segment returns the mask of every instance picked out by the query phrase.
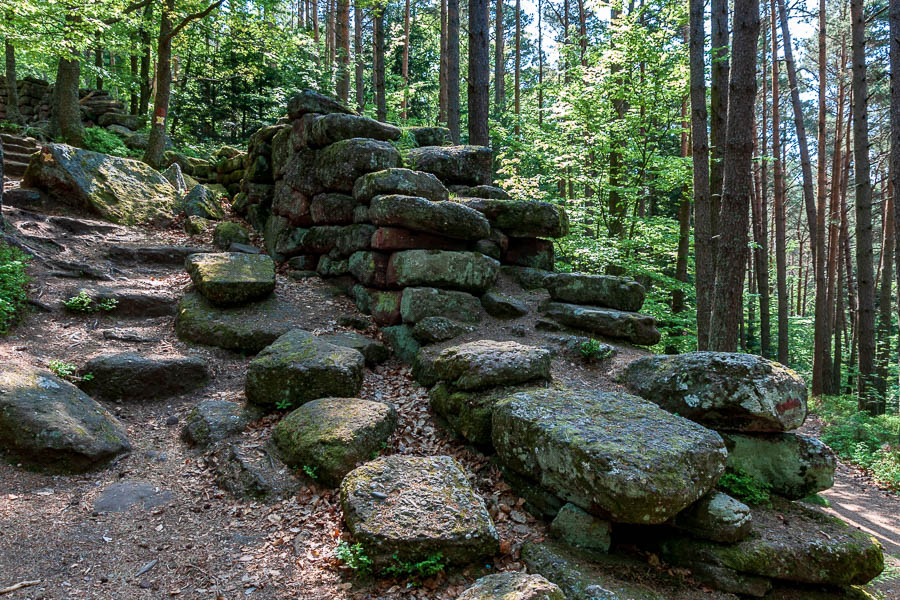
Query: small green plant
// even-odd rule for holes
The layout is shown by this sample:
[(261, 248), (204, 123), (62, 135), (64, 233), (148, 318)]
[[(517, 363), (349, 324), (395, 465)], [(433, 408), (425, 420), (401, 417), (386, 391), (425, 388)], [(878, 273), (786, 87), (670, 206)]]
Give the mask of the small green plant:
[(442, 553), (436, 553), (419, 562), (401, 561), (396, 554), (393, 557), (394, 563), (388, 566), (383, 569), (383, 574), (387, 576), (391, 576), (403, 579), (411, 579), (414, 584), (420, 582), (420, 580), (433, 576), (447, 568)]
[(115, 309), (118, 305), (118, 300), (111, 298), (105, 299), (95, 302), (84, 289), (78, 295), (71, 297), (63, 303), (66, 309), (73, 312), (84, 313), (91, 313), (99, 311), (109, 312)]
[(739, 467), (734, 467), (728, 469), (719, 480), (718, 484), (718, 488), (730, 495), (750, 505), (761, 505), (770, 503), (771, 485), (765, 482), (761, 482), (757, 480), (751, 475)]
[(611, 353), (610, 347), (595, 339), (591, 339), (580, 343), (579, 350), (582, 356), (587, 362), (591, 362), (604, 359)]
[(303, 465), (302, 470), (308, 477), (316, 481), (318, 477), (317, 473), (318, 467), (314, 466), (307, 465)]
[(405, 160), (410, 150), (419, 147), (415, 137), (411, 131), (407, 129), (402, 129), (400, 138), (392, 143), (401, 155), (401, 157)]
[(349, 545), (346, 541), (342, 541), (335, 549), (335, 556), (349, 568), (361, 574), (370, 574), (373, 563), (372, 559), (368, 556), (360, 543)]
[(292, 401), (287, 399), (281, 399), (276, 402), (276, 408), (279, 410), (285, 410), (289, 409), (292, 405)]
[(77, 371), (77, 366), (71, 363), (55, 359), (50, 361), (49, 367), (52, 372), (59, 377), (66, 379), (71, 379), (75, 378), (75, 374)]
[(84, 143), (84, 147), (89, 150), (119, 157), (128, 157), (130, 150), (118, 136), (102, 127), (90, 127), (85, 129)]
[(0, 335), (5, 335), (12, 324), (19, 316), (27, 301), (26, 289), (29, 279), (26, 273), (28, 256), (16, 248), (0, 242)]
[(8, 132), (13, 133), (18, 133), (22, 131), (23, 127), (22, 125), (8, 121), (0, 121), (0, 131)]

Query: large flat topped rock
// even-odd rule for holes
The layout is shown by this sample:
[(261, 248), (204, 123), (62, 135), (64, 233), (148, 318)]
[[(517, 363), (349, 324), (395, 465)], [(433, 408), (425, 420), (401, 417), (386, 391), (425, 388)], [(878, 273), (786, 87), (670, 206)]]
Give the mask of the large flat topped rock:
[(630, 394), (569, 389), (560, 390), (546, 389), (514, 394), (494, 404), (492, 434), (493, 443), (503, 464), (589, 512), (623, 523), (653, 524), (664, 522), (704, 495), (714, 486), (725, 467), (726, 453), (724, 443), (719, 435), (688, 420), (668, 413), (652, 403)]
[(402, 168), (392, 168), (367, 174), (359, 178), (354, 184), (353, 195), (357, 202), (367, 205), (375, 196), (395, 194), (421, 197), (433, 202), (449, 200), (449, 191), (434, 174)]
[(185, 267), (198, 291), (216, 306), (238, 306), (267, 297), (274, 291), (275, 285), (274, 261), (267, 254), (225, 253), (210, 253), (190, 255), (186, 260)]
[(127, 402), (147, 400), (182, 394), (205, 384), (209, 377), (206, 361), (196, 357), (180, 356), (145, 356), (130, 352), (98, 356), (88, 361), (83, 368), (83, 372), (93, 374), (92, 378), (81, 383), (81, 388), (94, 397), (111, 400), (123, 400)]
[(439, 553), (451, 564), (469, 564), (492, 556), (499, 551), (499, 537), (482, 498), (473, 490), (467, 478), (455, 460), (448, 456), (424, 457), (394, 455), (374, 460), (350, 472), (341, 484), (341, 504), (345, 521), (355, 541), (360, 542), (378, 566), (398, 561), (418, 562)]
[(481, 213), (466, 206), (452, 202), (433, 202), (421, 197), (398, 195), (382, 195), (374, 198), (371, 202), (369, 214), (372, 223), (379, 226), (395, 226), (417, 231), (466, 240), (477, 240), (490, 236), (490, 223)]
[(645, 298), (645, 291), (642, 285), (630, 278), (601, 275), (590, 275), (578, 273), (559, 273), (548, 276), (545, 280), (544, 284), (553, 300), (569, 303), (601, 306), (619, 310), (632, 312), (640, 310)]
[(548, 302), (541, 305), (541, 312), (561, 325), (612, 338), (620, 338), (638, 345), (651, 346), (659, 342), (661, 336), (656, 325), (656, 319), (651, 316), (638, 313), (622, 311), (614, 309), (557, 302)]
[(406, 162), (411, 169), (432, 173), (447, 185), (455, 184), (478, 185), (486, 185), (491, 183), (492, 163), (492, 153), (489, 147), (464, 145), (462, 146), (432, 146), (413, 148), (407, 153)]
[(807, 391), (804, 382), (795, 372), (776, 362), (750, 354), (716, 352), (693, 352), (679, 355), (659, 355), (638, 359), (628, 365), (623, 375), (623, 381), (631, 391), (656, 403), (666, 409), (716, 429), (739, 431), (788, 431), (803, 425), (807, 412)]
[(388, 264), (387, 275), (388, 283), (401, 287), (432, 287), (454, 289), (476, 293), (482, 293), (494, 285), (499, 273), (499, 262), (480, 253), (474, 252), (457, 252), (437, 250), (410, 250), (393, 253)]
[(569, 221), (565, 209), (547, 202), (467, 197), (457, 197), (453, 201), (483, 213), (493, 227), (501, 229), (507, 235), (517, 237), (534, 237), (557, 238), (566, 236), (569, 231)]
[(550, 380), (551, 353), (547, 349), (530, 346), (511, 341), (480, 340), (446, 348), (441, 351), (434, 360), (433, 369), (436, 378), (462, 390), (476, 390), (503, 385), (514, 385), (538, 379)]

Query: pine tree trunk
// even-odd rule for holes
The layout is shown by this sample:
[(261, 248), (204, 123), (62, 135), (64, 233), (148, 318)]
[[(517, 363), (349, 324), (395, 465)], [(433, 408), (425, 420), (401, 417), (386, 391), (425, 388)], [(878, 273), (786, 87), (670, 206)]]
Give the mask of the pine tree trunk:
[(738, 347), (740, 327), (743, 315), (742, 295), (744, 274), (748, 252), (748, 218), (752, 181), (751, 177), (753, 150), (752, 127), (746, 126), (754, 120), (754, 108), (757, 89), (756, 68), (757, 48), (760, 25), (759, 0), (748, 0), (735, 5), (733, 25), (734, 36), (729, 84), (729, 97), (722, 200), (719, 221), (720, 238), (717, 247), (717, 272), (712, 313), (710, 323), (710, 349), (718, 351), (734, 351)]
[(579, 38), (580, 60), (581, 67), (587, 67), (587, 38), (586, 21), (585, 0), (578, 0), (579, 22)]
[(520, 96), (521, 88), (520, 84), (521, 74), (521, 0), (516, 0), (515, 8), (516, 12), (515, 23), (515, 47), (514, 98), (514, 110), (515, 116), (514, 135), (520, 136), (520, 121), (521, 113)]
[(5, 73), (7, 93), (6, 110), (5, 121), (16, 124), (24, 124), (24, 119), (19, 108), (19, 104), (17, 86), (17, 73), (15, 51), (14, 47), (7, 39), (5, 42)]
[(504, 13), (503, 0), (496, 0), (495, 13), (495, 58), (494, 81), (494, 111), (495, 117), (500, 117), (505, 111), (505, 37), (503, 18)]
[(447, 22), (447, 112), (448, 126), (454, 144), (460, 144), (460, 110), (459, 87), (459, 31), (460, 27), (459, 8), (459, 0), (447, 0), (447, 9), (448, 13)]
[(850, 7), (852, 46), (854, 162), (856, 218), (856, 246), (857, 282), (859, 301), (858, 326), (858, 402), (860, 410), (866, 410), (873, 414), (882, 414), (884, 409), (883, 403), (873, 396), (870, 390), (874, 373), (875, 345), (875, 300), (873, 254), (872, 208), (867, 105), (868, 91), (866, 76), (864, 0), (851, 0)]
[(335, 88), (337, 98), (345, 104), (349, 104), (350, 76), (350, 0), (336, 0), (336, 9), (335, 48), (337, 63), (337, 70)]
[(152, 17), (154, 3), (151, 2), (145, 7), (141, 26), (139, 30), (139, 34), (142, 51), (140, 62), (140, 94), (138, 114), (146, 116), (149, 109), (149, 102), (151, 89), (150, 74), (151, 48), (150, 30), (147, 27), (147, 23)]
[(538, 59), (539, 63), (538, 80), (538, 122), (539, 126), (543, 126), (543, 84), (544, 64), (542, 26), (543, 0), (538, 0)]
[(469, 0), (469, 53), (468, 84), (468, 123), (469, 143), (474, 145), (489, 146), (490, 142), (488, 119), (489, 111), (489, 45), (488, 22), (488, 5), (487, 0)]
[(374, 44), (373, 55), (373, 74), (375, 94), (376, 110), (376, 118), (380, 121), (387, 121), (385, 86), (385, 48), (384, 13), (385, 9), (382, 5), (374, 7), (373, 28), (373, 40)]
[(447, 124), (447, 0), (440, 0), (440, 17), (441, 21), (440, 44), (439, 79), (439, 104), (438, 123)]
[(154, 100), (154, 107), (147, 149), (143, 157), (144, 162), (157, 169), (161, 167), (165, 146), (172, 77), (172, 67), (171, 63), (172, 49), (172, 40), (171, 33), (174, 26), (172, 21), (175, 5), (175, 0), (165, 0), (161, 13), (160, 28), (157, 50), (156, 89)]
[[(771, 338), (771, 317), (769, 283), (769, 262), (768, 193), (768, 160), (760, 160), (759, 167), (758, 196), (756, 200), (758, 204), (756, 217), (757, 246), (754, 250), (754, 258), (760, 309), (760, 344), (761, 354), (765, 357), (772, 357)], [(767, 103), (768, 97), (768, 52), (762, 51), (762, 57), (761, 138), (756, 154), (761, 155), (767, 153), (768, 143)], [(763, 22), (763, 48), (767, 48), (768, 26)]]
[[(893, 77), (891, 81), (890, 96), (890, 124), (891, 128), (890, 137), (890, 175), (892, 183), (892, 195), (900, 191), (900, 77)], [(900, 0), (890, 0), (889, 13), (890, 45), (889, 43), (891, 73), (900, 73)], [(897, 309), (900, 314), (900, 236), (895, 235), (895, 261), (898, 281), (897, 292)], [(894, 205), (894, 223), (900, 223), (900, 203), (895, 198)]]
[[(711, 17), (710, 84), (710, 139), (711, 161), (710, 170), (711, 236), (716, 236), (720, 230), (718, 225), (723, 187), (724, 157), (726, 145), (729, 84), (729, 43), (728, 0), (710, 0)], [(716, 265), (717, 253), (713, 252), (713, 264)]]
[[(691, 199), (691, 191), (686, 183), (682, 190), (678, 216), (679, 232), (675, 270), (675, 279), (685, 285), (688, 281), (688, 259), (690, 247)], [(688, 115), (688, 103), (686, 98), (682, 103), (681, 114), (682, 121), (681, 146), (681, 158), (688, 159), (690, 152), (690, 147)], [(672, 314), (679, 314), (685, 310), (685, 291), (676, 288), (672, 293)], [(670, 349), (675, 353), (679, 350), (673, 344)], [(689, 39), (689, 32), (686, 32), (685, 39)], [(683, 335), (683, 331), (679, 331), (678, 336)]]
[(58, 64), (56, 82), (53, 88), (52, 106), (53, 116), (51, 123), (52, 128), (51, 133), (53, 137), (60, 136), (64, 142), (70, 145), (79, 147), (83, 145), (85, 132), (81, 117), (79, 98), (80, 62), (76, 59), (59, 58)]
[(365, 106), (364, 89), (364, 74), (363, 37), (363, 12), (360, 0), (355, 0), (354, 7), (354, 46), (355, 68), (355, 97), (357, 109), (361, 114), (364, 110)]
[(132, 115), (137, 115), (139, 106), (139, 95), (134, 83), (138, 81), (138, 58), (136, 54), (131, 54), (129, 67), (132, 80), (130, 86), (131, 91), (129, 105), (129, 113)]
[(779, 70), (777, 54), (778, 41), (776, 22), (775, 1), (771, 0), (772, 43), (771, 47), (772, 65), (772, 146), (773, 166), (773, 208), (775, 216), (775, 234), (776, 274), (778, 294), (778, 360), (784, 364), (788, 362), (788, 315), (786, 281), (786, 217), (785, 198), (783, 192), (783, 165), (781, 161)]
[(406, 0), (405, 4), (404, 19), (404, 42), (401, 69), (401, 74), (403, 82), (403, 95), (401, 107), (401, 119), (406, 121), (408, 117), (409, 83), (410, 19), (410, 0)]
[(711, 309), (711, 294), (715, 276), (711, 235), (711, 224), (709, 154), (707, 123), (708, 119), (706, 98), (705, 61), (704, 0), (690, 0), (689, 47), (692, 156), (693, 179), (695, 256), (696, 270), (695, 278), (697, 310), (697, 337), (699, 350), (707, 350), (709, 346), (709, 321)]
[(891, 308), (893, 273), (893, 255), (895, 230), (893, 189), (884, 189), (889, 186), (883, 186), (882, 200), (884, 209), (883, 214), (883, 231), (880, 267), (881, 276), (880, 280), (878, 329), (877, 386), (880, 399), (885, 399), (887, 391), (887, 376), (891, 350)]
[(101, 47), (98, 46), (94, 48), (94, 65), (97, 71), (95, 86), (97, 90), (102, 90), (104, 82), (103, 78), (101, 74), (103, 67), (103, 51)]

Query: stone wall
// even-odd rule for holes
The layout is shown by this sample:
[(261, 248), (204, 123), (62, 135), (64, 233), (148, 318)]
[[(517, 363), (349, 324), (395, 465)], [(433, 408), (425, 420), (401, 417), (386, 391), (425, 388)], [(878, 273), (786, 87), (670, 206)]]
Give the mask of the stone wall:
[[(50, 92), (52, 88), (48, 82), (29, 77), (17, 81), (17, 87), (20, 111), (27, 122), (41, 121), (49, 118), (50, 110)], [(6, 120), (7, 88), (6, 77), (0, 76), (0, 120)]]

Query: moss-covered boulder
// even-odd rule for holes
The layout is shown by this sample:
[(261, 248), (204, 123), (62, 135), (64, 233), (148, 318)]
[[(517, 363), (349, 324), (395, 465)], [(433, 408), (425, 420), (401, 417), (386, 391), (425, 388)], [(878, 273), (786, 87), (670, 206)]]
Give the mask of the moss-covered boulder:
[(238, 403), (222, 400), (205, 400), (194, 407), (188, 415), (181, 433), (181, 438), (191, 445), (204, 448), (225, 439), (244, 430), (251, 420), (250, 414)]
[(452, 137), (449, 129), (445, 127), (427, 126), (413, 126), (403, 128), (404, 132), (412, 136), (415, 141), (417, 146), (447, 146), (452, 145)]
[(459, 390), (476, 390), (505, 385), (514, 385), (540, 379), (550, 380), (551, 353), (547, 350), (510, 341), (503, 342), (490, 340), (481, 340), (445, 348), (439, 353), (434, 363), (435, 377)]
[(488, 449), (492, 447), (491, 431), (492, 425), (492, 413), (494, 404), (501, 399), (509, 396), (510, 390), (506, 388), (475, 392), (458, 390), (443, 382), (438, 382), (429, 392), (429, 399), (432, 410), (446, 421), (452, 430), (471, 443), (481, 448)]
[(157, 399), (185, 393), (205, 384), (209, 377), (207, 362), (201, 358), (184, 356), (145, 356), (131, 352), (99, 355), (88, 361), (81, 370), (85, 374), (92, 374), (91, 378), (82, 381), (79, 387), (93, 397), (108, 400), (119, 400), (129, 402)]
[(566, 600), (560, 588), (540, 575), (534, 575), (518, 572), (504, 572), (485, 576), (476, 581), (459, 596), (456, 600)]
[(721, 492), (714, 490), (677, 515), (672, 524), (677, 528), (697, 538), (726, 543), (732, 543), (744, 539), (750, 535), (752, 528), (752, 515), (749, 507), (743, 503)]
[(225, 215), (221, 205), (217, 196), (214, 192), (202, 184), (198, 184), (191, 189), (179, 202), (179, 209), (185, 216), (195, 216), (207, 219), (218, 220), (224, 219)]
[(357, 138), (364, 138), (385, 141), (394, 141), (400, 138), (401, 134), (400, 128), (387, 123), (383, 123), (367, 117), (342, 113), (332, 113), (323, 115), (312, 123), (305, 135), (305, 140), (308, 146), (315, 148), (321, 148), (342, 140)]
[(502, 273), (509, 277), (524, 289), (528, 290), (537, 289), (544, 287), (548, 277), (553, 273), (548, 269), (525, 266), (503, 265), (501, 268)]
[(465, 292), (445, 290), (428, 287), (407, 287), (402, 293), (400, 308), (401, 317), (405, 323), (416, 323), (428, 317), (444, 317), (465, 323), (478, 323), (481, 319), (481, 307), (478, 298)]
[(509, 237), (505, 247), (501, 249), (500, 259), (503, 264), (553, 271), (555, 264), (555, 249), (552, 241), (536, 238)]
[(382, 328), (382, 332), (387, 342), (395, 356), (401, 361), (408, 364), (412, 364), (416, 357), (420, 349), (420, 344), (413, 335), (411, 326), (405, 325), (396, 325)]
[(882, 547), (874, 538), (849, 526), (839, 519), (799, 504), (775, 498), (771, 507), (752, 508), (753, 532), (748, 538), (735, 544), (721, 544), (680, 536), (676, 536), (662, 542), (660, 549), (664, 559), (673, 564), (690, 568), (698, 564), (711, 565), (728, 572), (802, 583), (841, 586), (866, 584), (880, 574), (884, 567)]
[(604, 275), (591, 275), (579, 273), (557, 273), (547, 277), (544, 284), (552, 299), (562, 302), (600, 306), (625, 311), (637, 311), (641, 309), (645, 298), (645, 291), (642, 285), (630, 278)]
[(611, 542), (611, 524), (607, 521), (597, 518), (571, 503), (565, 503), (551, 523), (551, 531), (554, 536), (569, 546), (597, 552), (608, 552)]
[(348, 260), (348, 271), (361, 285), (369, 287), (384, 288), (388, 286), (387, 279), (387, 267), (390, 255), (385, 253), (370, 251), (357, 251), (352, 254)]
[(362, 385), (364, 366), (364, 356), (356, 350), (332, 344), (318, 338), (307, 331), (296, 329), (283, 335), (262, 351), (248, 366), (245, 388), (246, 397), (251, 404), (270, 410), (296, 407), (315, 399), (327, 397), (352, 397), (357, 395)]
[(411, 149), (406, 156), (406, 163), (412, 170), (423, 171), (434, 174), (446, 185), (455, 184), (478, 185), (486, 185), (491, 183), (492, 165), (492, 153), (490, 148), (482, 146), (430, 146)]
[(418, 457), (394, 455), (380, 458), (355, 469), (344, 478), (340, 488), (341, 504), (345, 521), (353, 539), (361, 544), (376, 565), (386, 565), (396, 561), (419, 562), (439, 554), (447, 564), (469, 564), (492, 556), (499, 551), (499, 537), (482, 499), (471, 486), (465, 474), (455, 460), (448, 456)]
[(466, 250), (469, 245), (466, 241), (428, 233), (411, 231), (407, 229), (392, 227), (379, 227), (373, 234), (370, 241), (373, 249), (387, 251), (418, 249), (452, 250), (457, 251)]
[(533, 237), (557, 238), (566, 236), (569, 231), (569, 223), (566, 211), (560, 206), (546, 202), (508, 200), (468, 197), (455, 197), (453, 201), (478, 211), (484, 215), (493, 227), (500, 229), (509, 236), (528, 238)]
[(45, 370), (29, 366), (6, 362), (0, 366), (0, 449), (6, 459), (32, 468), (65, 473), (82, 472), (99, 466), (118, 455), (131, 450), (125, 429), (105, 408), (76, 387)]
[(386, 346), (381, 342), (355, 332), (341, 332), (319, 336), (319, 339), (335, 345), (353, 349), (359, 351), (365, 359), (367, 366), (373, 367), (386, 361), (389, 357), (389, 352)]
[(258, 254), (229, 253), (207, 253), (189, 255), (185, 262), (185, 267), (198, 291), (211, 302), (218, 306), (238, 306), (267, 297), (274, 291), (275, 285), (274, 261), (268, 255)]
[(449, 191), (458, 197), (469, 198), (482, 198), (502, 200), (512, 200), (510, 194), (501, 188), (493, 185), (476, 185), (474, 186), (457, 184), (449, 186)]
[(445, 317), (435, 316), (430, 317), (426, 317), (416, 323), (413, 328), (412, 333), (416, 340), (423, 344), (428, 344), (437, 343), (449, 340), (475, 330), (474, 326), (461, 323)]
[(250, 244), (250, 239), (249, 234), (244, 227), (237, 223), (229, 221), (224, 221), (217, 224), (213, 233), (213, 242), (216, 247), (222, 250), (228, 250), (233, 243), (242, 244)]
[(396, 427), (398, 417), (394, 408), (388, 404), (353, 398), (321, 398), (307, 403), (292, 412), (279, 422), (273, 430), (272, 439), (282, 460), (290, 467), (312, 471), (316, 479), (329, 486), (335, 486), (361, 462), (369, 460), (380, 451)]
[(728, 467), (738, 472), (742, 471), (762, 484), (768, 485), (774, 493), (789, 499), (798, 500), (830, 488), (834, 485), (835, 457), (831, 449), (817, 439), (792, 433), (750, 434), (730, 433), (722, 432), (728, 451)]
[(23, 187), (37, 188), (45, 192), (53, 199), (65, 204), (90, 211), (111, 222), (125, 224), (157, 223), (164, 224), (170, 221), (175, 211), (177, 191), (162, 175), (141, 161), (111, 156), (62, 144), (50, 143), (43, 146), (40, 152), (33, 155), (23, 178)]
[(341, 192), (352, 192), (354, 184), (358, 178), (368, 173), (401, 166), (402, 160), (396, 148), (389, 142), (358, 138), (353, 138), (333, 143), (317, 153), (314, 168), (316, 178), (325, 189)]
[(499, 271), (499, 263), (495, 260), (476, 252), (455, 252), (436, 250), (410, 250), (393, 253), (388, 266), (388, 282), (399, 287), (412, 287), (421, 286), (453, 289), (475, 293), (482, 293), (495, 284)]
[(492, 439), (501, 461), (508, 467), (538, 482), (555, 494), (590, 512), (617, 522), (645, 524), (663, 523), (707, 493), (715, 484), (725, 469), (726, 451), (721, 436), (686, 419), (673, 415), (638, 397), (623, 393), (568, 389), (546, 389), (516, 393), (496, 403), (493, 412)]
[(369, 204), (374, 197), (382, 195), (401, 195), (425, 198), (432, 202), (437, 202), (449, 200), (449, 192), (437, 177), (432, 174), (403, 168), (393, 168), (367, 174), (359, 178), (354, 184), (353, 195), (357, 202), (361, 204)]
[(307, 89), (291, 97), (288, 101), (288, 116), (292, 119), (298, 119), (304, 115), (310, 113), (328, 114), (332, 113), (355, 114), (353, 110), (343, 105), (335, 99), (315, 91)]
[(630, 362), (621, 378), (631, 391), (656, 403), (668, 410), (716, 429), (739, 431), (754, 431), (771, 432), (788, 431), (803, 425), (807, 412), (807, 391), (804, 382), (795, 372), (776, 362), (750, 354), (716, 352), (692, 352), (679, 355), (660, 355), (643, 358)]
[(632, 312), (621, 311), (614, 309), (550, 301), (541, 305), (540, 309), (543, 314), (563, 326), (594, 333), (606, 337), (623, 339), (638, 345), (651, 346), (659, 342), (661, 336), (656, 323), (656, 319), (650, 316)]
[(303, 326), (305, 322), (304, 317), (295, 306), (288, 304), (274, 296), (245, 306), (224, 308), (215, 306), (198, 293), (187, 293), (178, 304), (175, 325), (176, 333), (182, 339), (198, 343), (241, 352), (254, 353), (258, 352), (292, 329)]
[(351, 294), (355, 300), (358, 309), (365, 314), (371, 314), (377, 325), (385, 327), (401, 324), (400, 308), (401, 292), (367, 288), (361, 285), (357, 285), (352, 288)]
[(310, 202), (309, 210), (313, 223), (318, 224), (336, 224), (340, 225), (353, 223), (354, 213), (357, 203), (355, 199), (351, 196), (346, 194), (329, 193), (315, 195)]
[(523, 316), (528, 313), (528, 307), (523, 301), (508, 295), (497, 292), (488, 292), (481, 297), (481, 303), (485, 310), (492, 316), (503, 319), (516, 318)]
[(377, 196), (372, 199), (369, 210), (369, 216), (373, 224), (380, 226), (392, 226), (466, 240), (476, 240), (490, 236), (490, 224), (479, 212), (468, 207), (454, 202), (433, 202), (422, 197), (392, 194)]

